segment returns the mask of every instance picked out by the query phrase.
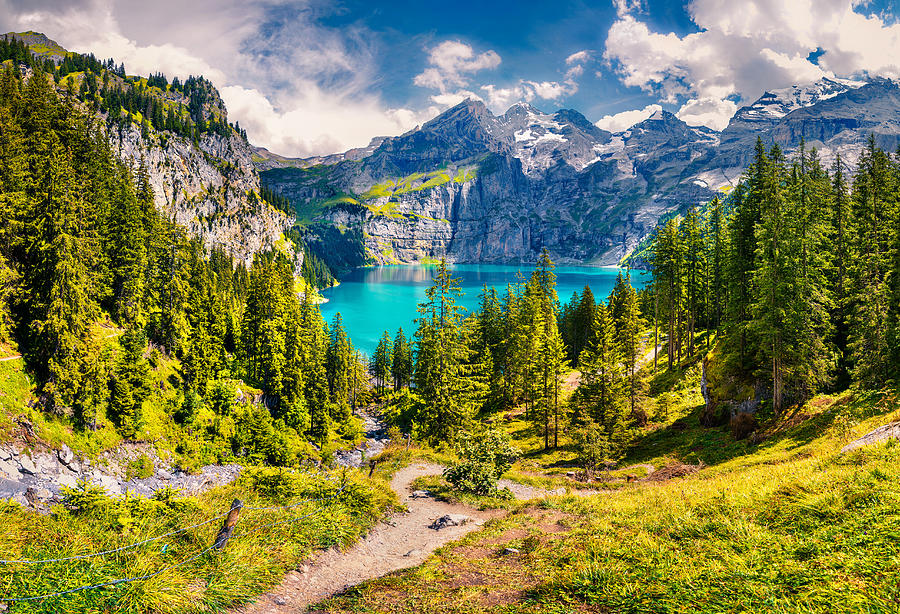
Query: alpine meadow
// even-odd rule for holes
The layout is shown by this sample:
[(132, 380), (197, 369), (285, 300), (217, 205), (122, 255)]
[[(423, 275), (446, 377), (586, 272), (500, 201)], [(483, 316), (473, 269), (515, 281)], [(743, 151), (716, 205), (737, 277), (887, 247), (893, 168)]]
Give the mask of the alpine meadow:
[(900, 612), (900, 72), (900, 8), (891, 0), (722, 4), (715, 0), (465, 4), (453, 9), (351, 0), (172, 2), (0, 2), (0, 122), (0, 612), (253, 613), (882, 613)]

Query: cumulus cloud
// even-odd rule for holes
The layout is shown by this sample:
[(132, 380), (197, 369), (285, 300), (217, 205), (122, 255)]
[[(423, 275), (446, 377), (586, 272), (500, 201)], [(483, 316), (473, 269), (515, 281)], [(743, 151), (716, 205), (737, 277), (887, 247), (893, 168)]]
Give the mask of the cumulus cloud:
[(617, 15), (620, 17), (642, 10), (642, 0), (613, 0), (613, 5), (616, 10)]
[(372, 136), (400, 134), (424, 122), (438, 111), (433, 108), (418, 112), (407, 109), (383, 109), (377, 99), (346, 101), (337, 106), (331, 97), (317, 88), (309, 88), (291, 109), (277, 110), (265, 95), (257, 90), (236, 86), (227, 86), (221, 89), (222, 96), (231, 114), (242, 117), (241, 126), (251, 134), (266, 135), (266, 146), (277, 152), (300, 152), (311, 155), (345, 150), (352, 146), (360, 146), (366, 144), (360, 140), (360, 135), (367, 135), (366, 140)]
[(575, 79), (583, 73), (583, 63), (590, 59), (589, 51), (583, 51), (570, 55), (566, 60), (567, 69), (563, 81), (536, 81), (524, 79), (506, 86), (490, 83), (477, 86), (478, 93), (472, 90), (475, 73), (497, 67), (502, 59), (493, 49), (478, 54), (470, 45), (457, 41), (444, 41), (430, 50), (428, 57), (429, 66), (414, 78), (414, 85), (438, 91), (429, 98), (440, 109), (460, 103), (467, 98), (482, 100), (494, 113), (502, 113), (517, 101), (530, 102), (536, 99), (555, 101), (578, 92), (578, 84)]
[[(241, 0), (156, 0), (152, 3), (133, 0), (0, 0), (0, 24), (6, 31), (37, 30), (45, 33), (67, 48), (123, 61), (131, 75), (161, 71), (171, 78), (202, 74), (218, 87), (229, 110), (229, 120), (238, 120), (254, 144), (264, 145), (283, 155), (304, 156), (325, 154), (365, 145), (372, 136), (401, 133), (432, 117), (439, 109), (433, 106), (418, 110), (389, 107), (370, 89), (376, 75), (372, 37), (360, 27), (327, 28), (316, 21), (324, 8), (309, 0), (273, 0), (252, 4)], [(473, 63), (491, 61), (489, 57), (472, 59)]]
[(609, 132), (621, 132), (628, 129), (632, 126), (645, 120), (655, 113), (663, 109), (659, 104), (650, 104), (641, 109), (630, 110), (611, 115), (606, 115), (594, 124), (598, 127)]
[(438, 90), (443, 94), (453, 88), (464, 87), (468, 85), (473, 74), (482, 70), (496, 68), (501, 62), (500, 55), (491, 49), (477, 55), (470, 45), (457, 41), (444, 41), (430, 50), (428, 57), (430, 66), (414, 77), (414, 83), (419, 86)]
[[(846, 76), (861, 73), (891, 77), (900, 77), (900, 24), (889, 25), (879, 15), (864, 15), (857, 12), (858, 0), (747, 0), (738, 4), (728, 0), (694, 0), (688, 7), (691, 18), (700, 31), (682, 36), (656, 32), (633, 15), (630, 0), (616, 0), (619, 17), (609, 29), (603, 56), (625, 85), (638, 87), (658, 95), (662, 102), (685, 103), (678, 116), (713, 127), (722, 127), (736, 108), (735, 98), (742, 104), (753, 101), (766, 90), (813, 81), (823, 77)], [(825, 50), (816, 63), (807, 58), (818, 49)]]
[(738, 106), (732, 101), (727, 99), (723, 100), (712, 98), (704, 98), (702, 99), (690, 99), (682, 105), (676, 116), (687, 124), (694, 126), (706, 126), (716, 130), (722, 130), (727, 126), (729, 119), (736, 113)]

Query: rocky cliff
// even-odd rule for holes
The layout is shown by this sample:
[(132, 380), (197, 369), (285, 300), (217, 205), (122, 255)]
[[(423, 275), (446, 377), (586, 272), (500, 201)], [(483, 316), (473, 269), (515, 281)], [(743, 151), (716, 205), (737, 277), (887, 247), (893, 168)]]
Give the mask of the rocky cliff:
[(171, 83), (162, 75), (146, 77), (126, 75), (124, 65), (96, 60), (95, 56), (71, 53), (39, 32), (2, 34), (6, 40), (24, 42), (31, 54), (46, 63), (29, 66), (19, 55), (18, 66), (26, 75), (33, 70), (44, 70), (54, 81), (60, 95), (74, 96), (80, 105), (104, 124), (114, 152), (134, 170), (145, 164), (159, 210), (201, 239), (208, 249), (221, 248), (238, 260), (249, 264), (256, 252), (272, 247), (293, 223), (293, 217), (271, 206), (260, 195), (259, 174), (253, 162), (254, 152), (239, 127), (229, 123), (225, 105), (214, 86), (202, 77), (193, 77), (183, 82), (174, 79)]
[(302, 221), (321, 234), (325, 227), (360, 230), (370, 262), (410, 262), (445, 256), (460, 262), (532, 262), (545, 246), (558, 261), (613, 264), (632, 251), (666, 213), (679, 212), (731, 189), (750, 160), (758, 136), (768, 146), (777, 143), (790, 155), (804, 138), (808, 148), (815, 147), (828, 165), (838, 152), (851, 167), (869, 134), (874, 134), (880, 147), (895, 150), (900, 132), (900, 90), (894, 81), (823, 80), (812, 84), (767, 92), (753, 104), (739, 110), (723, 132), (689, 126), (665, 110), (617, 135), (598, 129), (575, 110), (562, 110), (549, 115), (521, 102), (497, 117), (478, 101), (467, 100), (413, 131), (397, 137), (375, 139), (369, 147), (315, 159), (289, 160), (264, 151), (256, 155), (264, 183), (292, 200)]
[(124, 161), (137, 165), (143, 161), (148, 171), (158, 209), (203, 241), (207, 248), (222, 248), (236, 259), (249, 264), (256, 252), (271, 248), (294, 219), (269, 205), (259, 197), (259, 176), (251, 160), (252, 150), (246, 141), (235, 133), (227, 137), (213, 133), (206, 133), (196, 142), (176, 135), (151, 131), (145, 138), (139, 126), (132, 125), (121, 131), (110, 131), (110, 139), (114, 149)]

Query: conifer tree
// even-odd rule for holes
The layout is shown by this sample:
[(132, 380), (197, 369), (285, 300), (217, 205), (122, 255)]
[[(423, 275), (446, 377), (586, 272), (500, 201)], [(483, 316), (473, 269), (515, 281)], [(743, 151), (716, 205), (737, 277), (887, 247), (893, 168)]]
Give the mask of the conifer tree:
[(470, 352), (462, 327), (462, 309), (456, 302), (461, 293), (458, 280), (453, 278), (445, 260), (441, 260), (433, 279), (432, 285), (426, 290), (426, 301), (420, 304), (415, 346), (415, 364), (414, 381), (424, 403), (422, 422), (426, 437), (433, 442), (450, 441), (455, 434), (467, 424), (478, 407), (480, 399), (471, 381), (467, 381), (471, 375)]
[(623, 442), (627, 422), (625, 414), (625, 392), (623, 388), (626, 378), (611, 310), (608, 306), (600, 305), (596, 310), (588, 344), (582, 352), (580, 359), (581, 373), (581, 382), (573, 397), (576, 421), (583, 424), (597, 424), (602, 431), (606, 442)]
[(637, 385), (636, 376), (641, 344), (641, 333), (643, 329), (643, 321), (641, 317), (636, 292), (630, 283), (630, 278), (626, 283), (621, 300), (621, 311), (619, 320), (616, 324), (618, 343), (627, 377), (626, 385), (630, 404), (631, 412), (633, 416), (636, 409)]
[(395, 390), (409, 387), (413, 372), (412, 359), (412, 351), (410, 347), (409, 342), (405, 336), (401, 327), (398, 331), (392, 345), (391, 362), (391, 374), (393, 381), (393, 386)]
[(389, 333), (385, 331), (380, 339), (373, 356), (370, 365), (370, 370), (371, 374), (375, 379), (380, 392), (383, 394), (388, 382), (391, 377), (391, 359), (393, 352), (393, 344)]

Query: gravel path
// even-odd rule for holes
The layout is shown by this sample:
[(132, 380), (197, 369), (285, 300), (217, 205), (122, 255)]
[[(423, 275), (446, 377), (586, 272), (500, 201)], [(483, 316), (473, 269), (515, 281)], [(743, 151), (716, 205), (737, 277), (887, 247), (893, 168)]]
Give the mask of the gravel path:
[[(478, 528), (488, 519), (502, 514), (502, 512), (478, 511), (468, 507), (441, 502), (429, 497), (413, 497), (409, 486), (416, 478), (441, 474), (444, 468), (434, 464), (418, 463), (398, 471), (390, 484), (408, 508), (408, 512), (395, 515), (379, 525), (364, 538), (345, 552), (332, 548), (295, 571), (289, 572), (277, 589), (261, 597), (257, 602), (237, 611), (242, 614), (267, 614), (305, 611), (308, 606), (367, 580), (377, 578), (394, 571), (419, 565), (436, 549)], [(451, 514), (457, 521), (468, 518), (466, 523), (436, 530), (429, 527), (438, 519)]]

